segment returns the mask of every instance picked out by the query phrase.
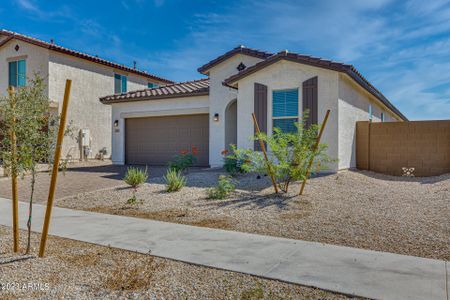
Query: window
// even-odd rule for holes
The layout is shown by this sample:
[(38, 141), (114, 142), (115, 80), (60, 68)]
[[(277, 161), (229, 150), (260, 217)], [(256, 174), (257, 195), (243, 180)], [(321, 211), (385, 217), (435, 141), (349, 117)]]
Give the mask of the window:
[(18, 87), (24, 87), (26, 84), (26, 61), (24, 60), (19, 60), (17, 61), (13, 61), (9, 62), (9, 86)]
[(381, 122), (385, 122), (385, 116), (383, 112), (381, 112)]
[(148, 88), (155, 88), (159, 87), (159, 85), (155, 83), (149, 82), (148, 83)]
[(114, 77), (114, 90), (116, 94), (125, 93), (127, 92), (127, 76), (119, 74), (115, 74)]
[(368, 108), (369, 116), (369, 120), (372, 121), (373, 117), (372, 105), (370, 103)]
[(287, 90), (283, 90), (273, 91), (272, 108), (273, 128), (278, 128), (285, 132), (295, 132), (297, 129), (294, 123), (298, 122), (299, 101), (298, 94), (298, 89), (291, 89)]

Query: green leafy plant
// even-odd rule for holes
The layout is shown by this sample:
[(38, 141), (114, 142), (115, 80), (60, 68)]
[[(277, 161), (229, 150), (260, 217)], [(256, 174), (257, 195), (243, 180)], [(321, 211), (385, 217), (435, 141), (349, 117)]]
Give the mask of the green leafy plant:
[(221, 153), (223, 156), (224, 164), (223, 166), (226, 172), (232, 176), (237, 176), (238, 174), (242, 174), (246, 172), (244, 168), (242, 168), (243, 163), (244, 164), (249, 162), (249, 157), (246, 152), (242, 151), (237, 151), (237, 149), (236, 145), (230, 145), (231, 149), (229, 152), (229, 150), (225, 150)]
[(147, 168), (144, 170), (138, 169), (140, 168), (129, 167), (125, 175), (123, 180), (129, 185), (131, 186), (133, 190), (131, 199), (130, 197), (127, 202), (130, 204), (135, 204), (137, 201), (136, 194), (138, 187), (147, 181), (148, 177), (148, 173)]
[[(0, 97), (0, 120), (2, 120), (2, 126), (0, 126), (0, 136), (3, 136), (0, 149), (4, 167), (9, 171), (10, 175), (20, 176), (24, 177), (27, 174), (31, 174), (30, 191), (27, 226), (28, 232), (26, 253), (30, 253), (31, 243), (32, 212), (37, 170), (38, 163), (47, 163), (52, 164), (53, 155), (56, 145), (56, 135), (58, 127), (58, 115), (50, 110), (50, 102), (46, 94), (46, 87), (44, 81), (38, 74), (34, 74), (33, 78), (27, 80), (27, 86), (19, 88), (9, 95), (4, 97)], [(16, 142), (17, 156), (13, 156), (13, 147), (12, 132), (16, 138)]]
[(327, 168), (327, 164), (335, 160), (332, 159), (326, 154), (327, 144), (319, 144), (317, 151), (313, 151), (316, 142), (319, 126), (315, 125), (310, 126), (306, 126), (307, 115), (304, 115), (301, 122), (295, 124), (297, 130), (294, 132), (283, 132), (278, 128), (274, 128), (272, 135), (260, 134), (254, 138), (259, 139), (267, 143), (268, 147), (268, 164), (265, 160), (261, 152), (247, 149), (236, 149), (237, 155), (245, 155), (250, 158), (241, 167), (248, 172), (256, 172), (269, 174), (272, 171), (276, 180), (277, 185), (283, 192), (287, 193), (291, 182), (301, 180), (305, 180), (307, 176), (308, 166), (311, 159), (313, 159), (313, 164), (312, 171), (317, 172)]
[(173, 169), (168, 169), (168, 170), (165, 176), (163, 177), (166, 183), (166, 191), (169, 192), (174, 192), (178, 191), (186, 185), (186, 178), (182, 175), (181, 171)]
[(192, 146), (190, 150), (181, 150), (179, 155), (174, 156), (173, 160), (169, 162), (169, 169), (177, 171), (184, 172), (190, 167), (197, 161), (198, 149), (194, 146)]
[(220, 175), (218, 181), (217, 185), (215, 187), (208, 189), (207, 194), (208, 192), (208, 198), (211, 199), (222, 199), (226, 198), (229, 194), (235, 190), (235, 185), (232, 180), (231, 176)]

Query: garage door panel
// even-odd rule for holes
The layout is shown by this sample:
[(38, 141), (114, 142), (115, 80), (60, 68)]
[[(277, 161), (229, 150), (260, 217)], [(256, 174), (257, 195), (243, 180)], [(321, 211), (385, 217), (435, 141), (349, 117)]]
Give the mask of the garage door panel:
[(125, 140), (126, 138), (126, 163), (133, 164), (166, 165), (175, 155), (180, 153), (180, 151), (189, 149), (193, 146), (197, 147), (198, 151), (196, 166), (207, 166), (209, 161), (209, 119), (207, 114), (202, 115), (170, 116), (158, 117), (136, 118), (126, 119)]

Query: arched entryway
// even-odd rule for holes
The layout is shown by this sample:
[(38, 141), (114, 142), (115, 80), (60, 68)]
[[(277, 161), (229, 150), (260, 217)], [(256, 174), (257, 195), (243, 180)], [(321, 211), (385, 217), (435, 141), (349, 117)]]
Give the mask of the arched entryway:
[(234, 99), (228, 105), (225, 110), (225, 148), (230, 151), (230, 144), (232, 144), (236, 145), (237, 143), (237, 101), (238, 100)]

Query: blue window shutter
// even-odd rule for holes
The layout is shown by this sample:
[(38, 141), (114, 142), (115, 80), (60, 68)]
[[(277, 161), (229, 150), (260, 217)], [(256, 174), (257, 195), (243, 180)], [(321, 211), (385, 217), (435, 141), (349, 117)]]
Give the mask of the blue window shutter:
[(122, 76), (122, 93), (126, 93), (127, 91), (127, 76)]
[(368, 108), (369, 112), (369, 120), (372, 120), (373, 118), (372, 106), (373, 105), (369, 104), (369, 110)]
[(22, 87), (26, 86), (26, 62), (25, 60), (21, 60), (17, 62), (17, 68), (18, 72), (17, 81), (17, 86)]
[(159, 85), (151, 82), (148, 83), (148, 88), (155, 88), (159, 87)]
[(114, 93), (116, 94), (120, 94), (121, 92), (121, 75), (119, 74), (114, 74)]
[(17, 87), (17, 61), (12, 61), (14, 62), (9, 62), (9, 86)]

